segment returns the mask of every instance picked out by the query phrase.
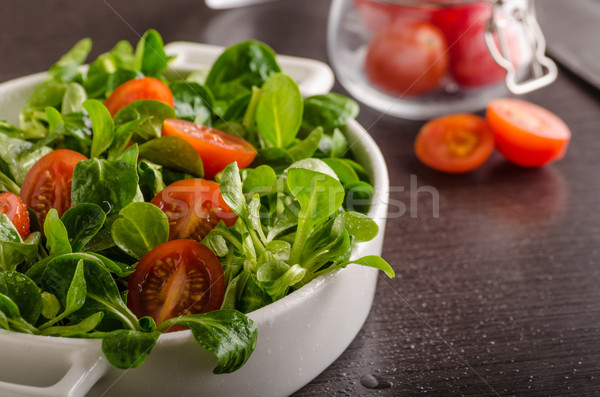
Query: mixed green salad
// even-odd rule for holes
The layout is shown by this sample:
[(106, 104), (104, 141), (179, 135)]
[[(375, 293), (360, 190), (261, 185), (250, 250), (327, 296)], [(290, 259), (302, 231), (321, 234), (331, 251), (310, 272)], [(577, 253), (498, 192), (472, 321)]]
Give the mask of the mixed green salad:
[(89, 39), (81, 40), (50, 69), (46, 79), (33, 92), (19, 115), (19, 126), (0, 122), (0, 328), (29, 334), (102, 339), (102, 349), (109, 362), (120, 369), (141, 366), (163, 332), (189, 328), (197, 342), (219, 358), (215, 373), (229, 373), (243, 366), (255, 348), (258, 329), (246, 314), (286, 296), (320, 275), (355, 263), (380, 269), (392, 278), (395, 272), (377, 255), (350, 260), (354, 243), (373, 239), (379, 231), (376, 223), (366, 216), (373, 191), (366, 170), (351, 158), (344, 125), (359, 113), (356, 102), (334, 93), (303, 98), (296, 83), (279, 68), (273, 51), (262, 42), (246, 41), (227, 48), (209, 70), (182, 75), (172, 71), (159, 34), (150, 29), (134, 48), (124, 40), (83, 68), (92, 45)]

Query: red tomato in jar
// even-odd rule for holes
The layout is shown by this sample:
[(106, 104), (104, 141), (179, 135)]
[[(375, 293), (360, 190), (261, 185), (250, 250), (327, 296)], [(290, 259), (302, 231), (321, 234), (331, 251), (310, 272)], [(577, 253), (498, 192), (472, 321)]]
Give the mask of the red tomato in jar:
[(36, 162), (26, 175), (21, 188), (20, 196), (24, 203), (35, 212), (41, 225), (43, 225), (47, 214), (51, 208), (55, 208), (60, 216), (68, 209), (72, 206), (71, 195), (71, 186), (75, 165), (81, 161), (87, 160), (87, 158), (81, 154), (72, 150), (60, 149), (49, 153)]
[(197, 124), (188, 121), (176, 119), (166, 119), (163, 124), (163, 134), (169, 136), (177, 136), (187, 141), (198, 153), (202, 159), (206, 179), (212, 179), (218, 173), (222, 171), (227, 165), (235, 161), (240, 169), (245, 168), (251, 164), (257, 154), (257, 150), (248, 142), (241, 138), (210, 127)]
[(17, 230), (22, 239), (25, 239), (30, 233), (30, 221), (27, 206), (21, 201), (20, 197), (13, 193), (6, 192), (4, 193), (0, 193), (0, 213), (6, 214)]
[[(224, 298), (225, 286), (224, 274), (220, 261), (210, 249), (196, 241), (188, 240), (174, 240), (160, 245), (152, 250), (141, 259), (128, 281), (127, 305), (138, 318), (150, 316), (159, 324), (171, 318), (183, 315), (204, 313), (220, 309)], [(180, 327), (174, 327), (168, 331), (183, 329)]]
[(482, 165), (490, 156), (494, 149), (494, 136), (483, 118), (469, 114), (454, 114), (432, 120), (424, 125), (417, 136), (415, 143), (415, 152), (420, 161), (430, 167), (443, 172), (459, 174), (471, 171)]
[(122, 84), (114, 90), (104, 103), (112, 117), (121, 109), (138, 100), (144, 100), (151, 99), (163, 102), (172, 107), (174, 106), (174, 99), (171, 91), (168, 86), (158, 79), (149, 77), (130, 80)]
[(571, 135), (570, 129), (560, 118), (553, 113), (537, 105), (519, 100), (506, 98), (491, 101), (488, 105), (486, 113), (487, 122), (490, 128), (494, 132), (497, 149), (510, 161), (515, 164), (526, 167), (538, 167), (562, 158), (565, 153), (569, 143)]
[[(453, 6), (441, 9), (432, 14), (432, 23), (441, 29), (447, 41), (450, 54), (450, 72), (457, 83), (463, 86), (475, 88), (499, 83), (505, 78), (506, 72), (492, 57), (485, 41), (485, 35), (488, 21), (492, 14), (492, 4), (484, 1), (479, 3)], [(509, 28), (504, 30), (508, 44), (511, 58), (517, 68), (523, 57), (521, 53), (520, 42), (514, 31)]]
[(193, 239), (200, 242), (222, 219), (228, 227), (236, 223), (237, 217), (222, 198), (218, 183), (201, 179), (185, 179), (173, 183), (156, 195), (151, 202), (163, 211), (169, 219), (170, 232), (169, 236), (170, 240), (177, 239)]
[(383, 91), (392, 95), (403, 96), (416, 96), (424, 94), (436, 88), (441, 79), (447, 71), (449, 60), (445, 39), (438, 28), (426, 22), (411, 22), (407, 23), (398, 23), (382, 30), (374, 37), (369, 46), (365, 62), (365, 72), (371, 83)]

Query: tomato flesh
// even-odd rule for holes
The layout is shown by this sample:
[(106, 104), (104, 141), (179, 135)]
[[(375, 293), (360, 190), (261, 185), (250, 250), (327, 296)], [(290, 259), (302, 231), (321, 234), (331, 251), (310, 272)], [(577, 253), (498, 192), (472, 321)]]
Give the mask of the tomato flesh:
[(71, 197), (71, 186), (74, 168), (78, 162), (88, 159), (84, 156), (77, 152), (65, 149), (60, 149), (52, 152), (46, 155), (36, 162), (28, 172), (23, 182), (20, 194), (20, 196), (24, 203), (34, 211), (42, 225), (48, 212), (51, 208), (55, 208), (60, 216), (68, 209), (72, 206)]
[(408, 22), (406, 23), (396, 23), (391, 26), (381, 30), (373, 39), (369, 45), (365, 61), (365, 73), (371, 83), (383, 91), (393, 95), (406, 96), (415, 96), (427, 93), (437, 87), (441, 79), (447, 71), (449, 60), (446, 42), (438, 28), (426, 22)]
[(136, 79), (130, 80), (122, 84), (114, 90), (105, 102), (105, 105), (113, 117), (119, 110), (135, 101), (140, 100), (152, 99), (160, 101), (174, 108), (174, 99), (171, 91), (168, 86), (158, 79), (150, 77)]
[(153, 198), (151, 202), (163, 211), (169, 219), (170, 239), (191, 239), (201, 241), (222, 219), (228, 227), (236, 223), (237, 217), (222, 198), (218, 183), (201, 179), (184, 179), (171, 184)]
[(204, 313), (220, 309), (223, 300), (225, 289), (225, 280), (223, 270), (219, 260), (211, 250), (198, 242), (190, 240), (173, 240), (156, 247), (142, 258), (128, 281), (128, 306), (136, 316), (140, 318), (144, 316), (150, 316), (159, 324), (170, 318), (184, 315)]
[(20, 237), (24, 239), (30, 234), (30, 221), (27, 207), (17, 195), (9, 192), (0, 193), (0, 213), (5, 214), (13, 224), (19, 233)]
[(491, 101), (488, 105), (486, 113), (487, 122), (490, 128), (494, 132), (497, 148), (507, 159), (515, 164), (526, 167), (538, 167), (562, 158), (569, 144), (571, 133), (567, 125), (555, 114), (534, 104), (516, 99), (501, 99)]
[(256, 156), (257, 152), (255, 148), (249, 143), (241, 138), (210, 127), (196, 124), (188, 121), (175, 119), (165, 119), (163, 126), (163, 134), (169, 136), (177, 136), (187, 141), (198, 153), (202, 159), (206, 179), (212, 179), (218, 173), (222, 171), (227, 165), (235, 161), (240, 169), (245, 168), (250, 165)]
[(426, 165), (440, 171), (450, 173), (463, 173), (471, 171), (482, 165), (490, 156), (494, 149), (494, 137), (483, 118), (468, 114), (456, 114), (435, 119), (429, 122), (422, 127), (415, 141), (415, 151), (418, 158)]

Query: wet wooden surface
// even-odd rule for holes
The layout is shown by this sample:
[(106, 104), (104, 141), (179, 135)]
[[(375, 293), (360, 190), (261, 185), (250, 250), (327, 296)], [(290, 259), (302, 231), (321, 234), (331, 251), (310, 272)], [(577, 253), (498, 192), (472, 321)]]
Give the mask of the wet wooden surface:
[[(412, 143), (421, 123), (390, 118), (363, 106), (359, 119), (381, 146), (388, 164), (392, 186), (396, 188), (386, 234), (383, 256), (392, 264), (398, 275), (394, 280), (380, 279), (372, 312), (358, 336), (342, 356), (310, 384), (297, 392), (296, 396), (337, 395), (580, 395), (600, 394), (600, 183), (600, 94), (573, 75), (563, 70), (554, 85), (524, 97), (559, 114), (572, 129), (573, 139), (565, 160), (538, 170), (524, 170), (508, 164), (497, 154), (480, 169), (466, 176), (444, 176), (421, 165), (413, 154)], [(91, 37), (94, 42), (93, 56), (109, 49), (119, 38), (136, 42), (140, 33), (151, 27), (160, 31), (166, 41), (185, 40), (227, 45), (250, 37), (265, 41), (280, 53), (327, 60), (325, 39), (329, 0), (287, 0), (244, 9), (217, 12), (208, 10), (200, 0), (131, 0), (127, 1), (3, 0), (0, 6), (0, 81), (44, 70), (81, 37)], [(387, 389), (369, 389), (360, 384), (375, 381), (370, 375), (384, 378)], [(439, 199), (439, 216), (435, 217), (433, 196), (427, 186), (433, 187)], [(403, 206), (415, 211), (402, 213)], [(338, 84), (334, 90), (344, 92)]]

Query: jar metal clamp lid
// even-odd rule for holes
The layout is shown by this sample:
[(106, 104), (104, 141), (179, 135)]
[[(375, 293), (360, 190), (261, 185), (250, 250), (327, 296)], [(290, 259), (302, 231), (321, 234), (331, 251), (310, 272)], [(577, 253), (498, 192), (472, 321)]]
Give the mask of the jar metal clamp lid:
[[(493, 58), (499, 65), (507, 71), (506, 80), (506, 86), (513, 94), (522, 94), (530, 92), (551, 84), (557, 78), (557, 65), (545, 55), (546, 41), (535, 16), (535, 9), (534, 0), (521, 1), (507, 0), (492, 0), (493, 6), (492, 15), (488, 22), (485, 37), (486, 43)], [(506, 35), (502, 33), (510, 23), (515, 22), (521, 24), (525, 33), (533, 55), (530, 66), (530, 74), (524, 81), (519, 81), (518, 75), (509, 51)], [(506, 15), (507, 7), (513, 10)], [(498, 45), (494, 39), (494, 34), (498, 39)]]

